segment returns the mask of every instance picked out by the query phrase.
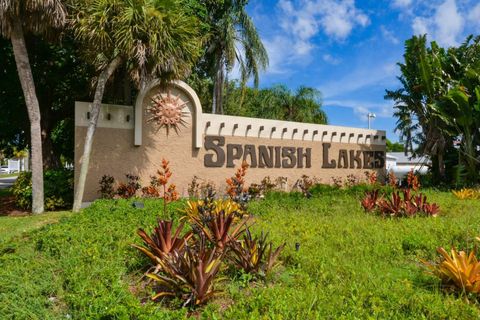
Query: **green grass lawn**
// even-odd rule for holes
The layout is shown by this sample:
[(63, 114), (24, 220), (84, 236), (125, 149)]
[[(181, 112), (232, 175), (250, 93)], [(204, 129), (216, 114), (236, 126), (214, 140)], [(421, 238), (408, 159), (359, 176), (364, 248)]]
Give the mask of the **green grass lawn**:
[(8, 174), (2, 173), (1, 175), (0, 173), (0, 178), (2, 178), (15, 177), (19, 175), (18, 173), (12, 173)]
[(21, 236), (22, 234), (26, 234), (30, 231), (52, 223), (57, 223), (62, 217), (71, 215), (71, 212), (52, 212), (44, 214), (26, 216), (10, 217), (0, 217), (0, 243), (5, 243), (13, 238)]
[[(387, 219), (364, 213), (359, 204), (359, 193), (339, 191), (317, 192), (312, 199), (304, 199), (298, 194), (271, 194), (265, 200), (252, 203), (250, 207), (256, 218), (255, 233), (262, 229), (269, 231), (271, 238), (277, 245), (285, 241), (287, 245), (281, 256), (283, 266), (279, 267), (267, 283), (248, 283), (242, 278), (223, 284), (224, 294), (196, 312), (195, 316), (204, 319), (447, 319), (479, 319), (480, 308), (477, 302), (444, 291), (436, 279), (426, 274), (419, 262), (419, 258), (434, 259), (436, 246), (448, 247), (453, 244), (459, 248), (472, 247), (474, 237), (480, 235), (480, 200), (457, 201), (450, 193), (427, 191), (428, 199), (441, 204), (441, 215), (436, 218)], [(131, 206), (132, 199), (115, 201), (98, 201), (80, 214), (57, 213), (20, 219), (0, 218), (0, 233), (5, 240), (0, 242), (0, 319), (56, 319), (68, 317), (75, 319), (181, 319), (188, 316), (190, 310), (170, 308), (164, 304), (145, 301), (135, 294), (147, 260), (129, 244), (142, 242), (136, 234), (137, 227), (150, 228), (161, 210), (161, 201), (145, 200), (145, 209), (136, 209)], [(32, 230), (44, 222), (48, 223), (60, 219), (58, 223)], [(171, 211), (182, 207), (182, 202), (171, 206)], [(296, 252), (295, 245), (298, 241), (300, 248)]]

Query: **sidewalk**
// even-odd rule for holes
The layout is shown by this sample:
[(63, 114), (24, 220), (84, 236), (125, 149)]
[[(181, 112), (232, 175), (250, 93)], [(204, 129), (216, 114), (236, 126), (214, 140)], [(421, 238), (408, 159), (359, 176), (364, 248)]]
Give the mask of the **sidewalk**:
[(17, 176), (13, 176), (15, 177), (0, 178), (0, 189), (3, 189), (11, 187), (17, 178)]

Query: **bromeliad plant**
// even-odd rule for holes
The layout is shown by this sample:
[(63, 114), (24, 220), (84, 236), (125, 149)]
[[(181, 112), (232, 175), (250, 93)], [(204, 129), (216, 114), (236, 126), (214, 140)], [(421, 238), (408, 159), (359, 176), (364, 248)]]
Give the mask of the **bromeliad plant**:
[(148, 197), (159, 198), (163, 199), (163, 210), (165, 217), (167, 214), (167, 204), (174, 201), (178, 200), (179, 196), (175, 184), (169, 184), (169, 181), (172, 175), (169, 165), (169, 161), (162, 159), (161, 170), (157, 170), (157, 176), (151, 176), (151, 180), (150, 185), (142, 189), (143, 196)]
[(440, 210), (439, 206), (435, 203), (427, 203), (427, 197), (422, 193), (412, 194), (411, 189), (398, 190), (394, 190), (390, 196), (383, 195), (379, 197), (379, 189), (376, 190), (365, 192), (365, 197), (361, 201), (362, 206), (366, 212), (378, 211), (382, 216), (403, 217), (411, 217), (420, 214), (428, 216), (436, 216)]
[(364, 209), (366, 212), (370, 212), (374, 210), (377, 207), (379, 198), (379, 190), (378, 189), (374, 190), (365, 192), (365, 198), (361, 200), (361, 204)]
[[(138, 235), (142, 238), (144, 245), (133, 245), (150, 259), (154, 266), (150, 268), (146, 275), (155, 285), (155, 294), (152, 299), (157, 300), (163, 297), (175, 297), (183, 300), (183, 306), (197, 306), (203, 304), (220, 292), (214, 286), (221, 280), (218, 276), (223, 260), (231, 262), (248, 273), (264, 275), (272, 269), (276, 264), (278, 257), (285, 246), (284, 244), (274, 250), (271, 242), (267, 243), (266, 238), (263, 234), (258, 238), (253, 238), (248, 230), (242, 242), (238, 240), (248, 228), (248, 216), (240, 204), (234, 200), (238, 195), (237, 191), (244, 192), (243, 181), (247, 166), (245, 165), (237, 171), (237, 175), (232, 179), (230, 194), (233, 199), (221, 200), (216, 200), (214, 190), (210, 187), (207, 194), (203, 200), (195, 201), (189, 201), (185, 210), (185, 216), (180, 220), (188, 220), (191, 224), (192, 230), (183, 234), (184, 221), (174, 230), (173, 221), (159, 220), (151, 235), (147, 234), (143, 229), (138, 229)], [(162, 191), (157, 188), (163, 185), (164, 210), (166, 214), (166, 201), (174, 201), (176, 197), (167, 197), (170, 191), (166, 187), (171, 174), (168, 166), (168, 162), (164, 160), (162, 164), (163, 171), (158, 171), (159, 175), (151, 186), (160, 196)], [(153, 191), (144, 189), (144, 193), (157, 195)], [(226, 260), (227, 254), (232, 256)]]
[(242, 163), (241, 167), (237, 169), (237, 171), (233, 177), (226, 179), (227, 187), (226, 192), (232, 201), (238, 203), (242, 211), (246, 213), (249, 200), (250, 200), (250, 196), (248, 192), (248, 188), (245, 185), (245, 178), (247, 170), (249, 167), (248, 163), (244, 160)]
[(273, 251), (273, 246), (272, 242), (267, 243), (267, 238), (268, 234), (261, 233), (261, 235), (257, 237), (252, 237), (249, 229), (247, 228), (242, 240), (239, 240), (231, 244), (231, 250), (230, 259), (233, 263), (233, 264), (246, 273), (263, 276), (270, 272), (277, 263), (277, 259), (287, 243), (284, 243)]
[(172, 254), (175, 252), (181, 252), (186, 244), (191, 238), (193, 235), (191, 231), (187, 232), (182, 237), (181, 234), (185, 223), (181, 223), (177, 228), (175, 232), (172, 232), (173, 221), (162, 220), (158, 219), (158, 224), (154, 229), (151, 235), (148, 235), (144, 230), (140, 228), (137, 233), (143, 240), (145, 246), (141, 246), (134, 244), (132, 246), (138, 249), (151, 259), (155, 265), (167, 256)]
[(233, 214), (235, 217), (235, 221), (236, 221), (246, 215), (241, 211), (239, 204), (229, 199), (219, 199), (215, 200), (208, 197), (203, 200), (191, 201), (187, 201), (187, 206), (184, 211), (186, 219), (187, 217), (192, 223), (196, 220), (200, 220), (205, 223), (222, 213), (228, 215)]
[(215, 216), (212, 216), (209, 221), (203, 221), (198, 218), (192, 217), (194, 225), (193, 228), (213, 244), (222, 252), (232, 241), (236, 241), (246, 229), (248, 218), (243, 218), (237, 223), (234, 222), (236, 218), (235, 214), (231, 213), (227, 215), (224, 211)]
[(421, 186), (419, 180), (418, 175), (415, 174), (412, 168), (407, 175), (407, 180), (406, 178), (407, 186), (407, 187), (413, 189), (416, 193), (420, 188)]
[(424, 194), (420, 193), (416, 195), (411, 195), (411, 189), (404, 189), (401, 194), (398, 190), (393, 192), (389, 198), (383, 199), (378, 202), (378, 209), (383, 216), (387, 216), (400, 217), (404, 216), (411, 217), (419, 214), (423, 214), (429, 216), (436, 216), (439, 211), (439, 206), (434, 203), (431, 204), (427, 202), (427, 198)]
[(441, 260), (437, 262), (433, 262), (421, 261), (428, 269), (430, 273), (440, 278), (445, 285), (459, 290), (463, 293), (469, 293), (480, 294), (480, 263), (477, 258), (475, 250), (472, 250), (469, 254), (464, 251), (457, 251), (453, 246), (449, 254), (444, 248), (441, 247), (436, 250), (441, 256)]
[(457, 190), (453, 190), (452, 192), (457, 198), (462, 200), (471, 199), (479, 199), (480, 197), (480, 190), (478, 190), (467, 188), (463, 188), (465, 189)]
[(366, 177), (367, 183), (371, 185), (376, 185), (378, 183), (378, 179), (377, 174), (376, 172), (365, 171), (364, 173)]
[(147, 276), (155, 282), (156, 286), (156, 293), (152, 298), (153, 301), (166, 296), (181, 298), (184, 301), (183, 306), (197, 306), (203, 304), (213, 297), (221, 292), (215, 289), (215, 285), (223, 279), (217, 277), (222, 263), (223, 255), (216, 252), (216, 248), (208, 249), (204, 241), (200, 241), (194, 246), (186, 245), (184, 250), (180, 251), (174, 251), (168, 256), (159, 260), (158, 264), (159, 268), (155, 272), (147, 273)]
[(391, 169), (387, 175), (388, 183), (391, 187), (396, 188), (398, 185), (398, 181), (396, 177), (394, 172)]

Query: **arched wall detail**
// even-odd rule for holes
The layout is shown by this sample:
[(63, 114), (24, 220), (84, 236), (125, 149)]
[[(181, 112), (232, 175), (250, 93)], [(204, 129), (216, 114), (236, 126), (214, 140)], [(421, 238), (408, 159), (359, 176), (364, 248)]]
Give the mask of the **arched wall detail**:
[[(200, 101), (194, 90), (186, 83), (180, 80), (175, 80), (167, 84), (167, 86), (173, 86), (182, 91), (188, 97), (193, 108), (192, 119), (192, 129), (193, 133), (192, 142), (192, 146), (197, 149), (202, 147), (202, 132), (203, 128), (202, 109)], [(155, 79), (143, 90), (138, 95), (135, 104), (135, 120), (134, 141), (134, 145), (138, 146), (142, 145), (143, 120), (144, 112), (143, 107), (145, 98), (150, 91), (161, 86), (161, 80)]]

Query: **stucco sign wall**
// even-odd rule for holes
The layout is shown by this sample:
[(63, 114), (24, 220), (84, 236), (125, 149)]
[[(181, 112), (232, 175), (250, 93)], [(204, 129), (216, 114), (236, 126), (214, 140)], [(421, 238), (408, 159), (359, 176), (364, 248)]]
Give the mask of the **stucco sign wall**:
[[(125, 180), (125, 174), (131, 173), (139, 176), (143, 185), (147, 185), (164, 158), (170, 161), (174, 173), (172, 180), (181, 194), (186, 195), (189, 184), (194, 176), (215, 183), (219, 190), (224, 190), (225, 179), (233, 174), (234, 170), (245, 159), (250, 165), (246, 183), (259, 183), (265, 176), (287, 178), (287, 184), (291, 186), (303, 175), (319, 178), (323, 183), (331, 183), (333, 177), (345, 177), (351, 174), (361, 176), (367, 171), (375, 171), (380, 175), (385, 174), (385, 131), (239, 117), (209, 114), (203, 113), (198, 97), (190, 87), (181, 81), (175, 81), (165, 88), (154, 82), (137, 97), (135, 106), (103, 105), (94, 141), (84, 197), (86, 201), (98, 198), (99, 179), (105, 174), (114, 176), (116, 180)], [(75, 110), (75, 165), (77, 178), (91, 104), (83, 102), (77, 102)]]

